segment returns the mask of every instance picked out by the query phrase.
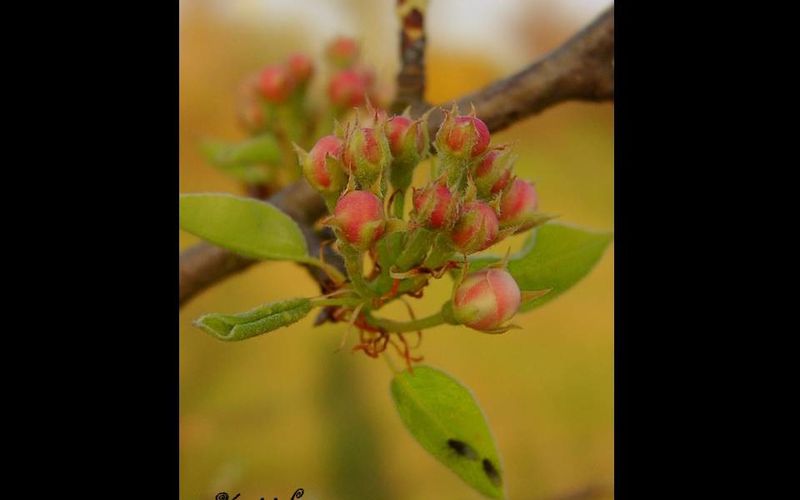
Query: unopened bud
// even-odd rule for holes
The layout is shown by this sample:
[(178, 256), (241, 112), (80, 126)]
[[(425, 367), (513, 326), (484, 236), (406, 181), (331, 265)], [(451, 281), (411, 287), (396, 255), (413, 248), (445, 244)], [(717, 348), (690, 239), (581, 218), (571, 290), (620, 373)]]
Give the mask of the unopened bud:
[(451, 234), (452, 242), (458, 250), (465, 254), (469, 254), (486, 249), (496, 241), (499, 230), (498, 220), (494, 210), (487, 204), (481, 201), (474, 201), (464, 205), (459, 218)]
[(520, 305), (521, 297), (519, 286), (511, 275), (503, 269), (490, 268), (473, 273), (466, 277), (456, 290), (454, 296), (452, 306), (453, 316), (458, 322), (476, 330), (487, 331), (497, 330), (515, 315)]
[(385, 230), (385, 219), (382, 201), (369, 191), (352, 191), (339, 198), (334, 211), (333, 225), (339, 229), (344, 239), (350, 244), (360, 250), (366, 250), (382, 236)]
[(291, 77), (296, 83), (298, 85), (305, 85), (311, 78), (313, 76), (314, 68), (312, 60), (304, 54), (300, 53), (297, 53), (290, 56), (287, 61), (288, 70)]
[(532, 183), (519, 179), (515, 179), (509, 189), (504, 193), (500, 203), (500, 215), (499, 220), (502, 228), (517, 227), (516, 232), (521, 232), (531, 228), (537, 223), (536, 213), (538, 206), (538, 196)]
[(444, 183), (435, 183), (421, 190), (415, 190), (413, 197), (414, 209), (415, 209), (414, 220), (425, 227), (432, 230), (447, 229), (453, 226), (458, 214), (458, 201)]
[(486, 125), (483, 121), (473, 116), (458, 116), (448, 113), (436, 136), (436, 146), (438, 151), (447, 153), (455, 157), (469, 159), (474, 158), (484, 153), (490, 144), (490, 134)]
[(348, 172), (354, 175), (359, 184), (362, 188), (375, 191), (378, 187), (375, 183), (382, 179), (382, 174), (391, 161), (391, 153), (385, 135), (373, 128), (366, 128), (354, 127), (347, 136), (342, 156), (344, 165)]
[(330, 134), (319, 139), (308, 154), (300, 153), (303, 172), (309, 183), (318, 191), (339, 193), (346, 185), (347, 177), (342, 164), (341, 157), (343, 146), (342, 140)]
[(326, 50), (326, 55), (329, 61), (335, 66), (341, 68), (345, 68), (349, 67), (357, 60), (359, 53), (359, 47), (357, 42), (351, 38), (342, 36), (337, 38), (330, 43)]
[(277, 104), (285, 102), (294, 89), (295, 84), (287, 68), (282, 65), (273, 65), (266, 68), (261, 72), (259, 84), (259, 89), (263, 97), (269, 102)]
[(428, 150), (429, 144), (428, 127), (421, 121), (416, 121), (404, 116), (395, 116), (387, 121), (385, 131), (390, 147), (394, 162), (393, 166), (400, 168), (412, 168), (418, 164), (424, 157)]
[(362, 106), (366, 101), (366, 97), (370, 87), (369, 79), (365, 73), (350, 69), (337, 72), (331, 79), (328, 88), (328, 96), (332, 104), (336, 107), (341, 109)]
[(513, 165), (515, 158), (508, 147), (502, 145), (501, 147), (490, 149), (475, 167), (473, 173), (473, 180), (477, 189), (478, 196), (484, 199), (488, 199), (504, 190), (508, 184), (512, 176)]

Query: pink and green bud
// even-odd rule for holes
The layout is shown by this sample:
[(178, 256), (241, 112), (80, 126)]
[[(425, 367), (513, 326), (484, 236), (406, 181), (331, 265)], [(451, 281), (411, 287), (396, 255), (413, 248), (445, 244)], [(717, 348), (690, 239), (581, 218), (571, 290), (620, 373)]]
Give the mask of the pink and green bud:
[(507, 187), (512, 177), (513, 169), (513, 165), (515, 158), (512, 154), (510, 148), (503, 146), (494, 148), (488, 151), (474, 168), (473, 173), (473, 178), (479, 198), (488, 199), (501, 192)]
[(339, 198), (335, 207), (333, 221), (333, 226), (338, 228), (342, 237), (346, 242), (360, 250), (365, 250), (371, 247), (383, 234), (385, 230), (385, 219), (382, 201), (369, 191), (352, 191)]
[(381, 181), (383, 172), (391, 162), (391, 154), (388, 142), (382, 132), (373, 128), (363, 128), (355, 127), (348, 133), (342, 156), (344, 165), (348, 172), (354, 176), (360, 187), (374, 191), (380, 191), (379, 181)]
[(490, 134), (486, 125), (483, 121), (473, 116), (458, 116), (448, 113), (436, 136), (436, 144), (437, 150), (458, 158), (471, 159), (479, 156), (487, 150), (490, 142)]
[(402, 168), (414, 168), (425, 156), (429, 147), (428, 127), (421, 121), (416, 121), (404, 116), (394, 116), (387, 121), (385, 131), (394, 161), (393, 165)]
[(361, 106), (366, 102), (367, 96), (371, 86), (368, 74), (357, 70), (348, 69), (336, 73), (330, 80), (328, 88), (328, 97), (331, 103), (337, 108), (342, 109)]
[(339, 68), (347, 68), (353, 65), (357, 60), (359, 53), (359, 47), (357, 42), (352, 38), (341, 36), (332, 41), (328, 46), (326, 50), (326, 55), (331, 64)]
[(288, 72), (290, 76), (298, 86), (306, 85), (313, 75), (314, 71), (313, 61), (303, 53), (297, 53), (290, 56), (287, 61)]
[(458, 215), (458, 201), (444, 183), (432, 184), (421, 190), (415, 190), (413, 196), (413, 201), (415, 212), (413, 216), (414, 220), (425, 227), (432, 230), (448, 229), (452, 227), (456, 220)]
[(271, 103), (278, 104), (285, 102), (294, 89), (295, 85), (294, 81), (289, 73), (288, 68), (282, 65), (273, 65), (266, 68), (260, 73), (259, 88), (260, 92), (264, 99)]
[(538, 196), (532, 183), (519, 179), (515, 179), (509, 189), (504, 193), (500, 202), (500, 215), (499, 219), (502, 229), (514, 227), (517, 233), (527, 230), (537, 224), (538, 218), (536, 212), (538, 208)]
[(300, 157), (303, 173), (310, 184), (318, 191), (337, 194), (343, 190), (347, 181), (347, 176), (344, 170), (341, 158), (343, 146), (343, 141), (336, 136), (330, 135), (319, 139), (309, 153), (300, 152)]
[(464, 205), (459, 218), (451, 234), (451, 239), (455, 247), (461, 252), (468, 255), (485, 249), (494, 244), (497, 239), (499, 230), (499, 222), (494, 210), (487, 203), (480, 201), (474, 201)]
[(521, 299), (521, 293), (518, 285), (512, 276), (507, 271), (502, 269), (490, 268), (473, 273), (467, 276), (457, 288), (455, 292), (452, 304), (453, 316), (458, 322), (476, 330), (485, 331), (491, 331), (500, 329), (515, 315), (519, 308)]

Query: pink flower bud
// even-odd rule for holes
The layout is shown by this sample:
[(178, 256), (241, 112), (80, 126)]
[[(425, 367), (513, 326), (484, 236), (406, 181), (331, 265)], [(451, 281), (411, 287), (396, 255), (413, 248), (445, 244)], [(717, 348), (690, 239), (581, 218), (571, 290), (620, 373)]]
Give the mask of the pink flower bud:
[(514, 279), (506, 270), (491, 268), (473, 273), (466, 277), (456, 290), (452, 305), (454, 318), (462, 324), (477, 330), (494, 330), (500, 327), (515, 315), (520, 305), (521, 293), (518, 285)]
[(460, 158), (474, 158), (484, 153), (490, 144), (490, 134), (486, 125), (483, 121), (473, 116), (456, 116), (448, 115), (438, 131), (436, 139), (437, 150), (445, 152)]
[(526, 181), (520, 179), (516, 179), (508, 190), (504, 194), (500, 203), (500, 215), (499, 220), (503, 228), (515, 226), (519, 226), (516, 232), (520, 232), (528, 229), (535, 224), (533, 218), (538, 207), (538, 196), (533, 185)]
[(295, 83), (286, 67), (281, 65), (269, 66), (262, 71), (260, 76), (259, 89), (263, 97), (269, 102), (278, 104), (279, 103), (284, 103), (294, 89)]
[(385, 135), (372, 128), (355, 128), (348, 134), (342, 155), (344, 165), (348, 172), (354, 175), (360, 186), (365, 189), (372, 189), (391, 160), (391, 153)]
[(353, 246), (361, 250), (366, 250), (383, 235), (385, 228), (385, 221), (382, 201), (372, 193), (365, 191), (351, 191), (338, 199), (334, 212), (334, 225), (339, 228), (344, 239)]
[(429, 139), (427, 129), (424, 123), (418, 121), (414, 121), (407, 117), (403, 116), (395, 116), (387, 121), (385, 131), (395, 163), (399, 168), (416, 166), (425, 155), (429, 147)]
[(497, 147), (489, 150), (475, 167), (473, 174), (473, 179), (477, 189), (478, 196), (485, 199), (488, 199), (505, 189), (509, 182), (512, 176), (512, 169), (514, 160), (508, 147)]
[(313, 63), (309, 57), (302, 53), (298, 53), (290, 56), (287, 61), (288, 71), (291, 77), (298, 85), (302, 85), (308, 82), (312, 76), (314, 71)]
[(357, 42), (352, 38), (341, 36), (332, 41), (328, 46), (326, 50), (326, 55), (332, 64), (340, 68), (346, 68), (351, 66), (357, 60), (359, 53), (359, 47)]
[(335, 74), (331, 79), (328, 88), (328, 96), (332, 104), (339, 108), (357, 107), (363, 105), (366, 101), (366, 96), (370, 88), (370, 83), (365, 73), (360, 72), (353, 70), (344, 70)]
[(336, 136), (330, 135), (320, 138), (308, 154), (301, 158), (303, 172), (307, 180), (316, 190), (326, 192), (340, 192), (345, 186), (347, 179), (341, 160), (343, 141)]
[(452, 194), (445, 184), (441, 183), (429, 185), (429, 186), (421, 190), (415, 190), (413, 200), (415, 212), (414, 219), (419, 223), (432, 230), (451, 228), (457, 217), (458, 211), (458, 201)]
[(494, 210), (487, 204), (481, 201), (476, 201), (465, 204), (460, 216), (451, 234), (452, 241), (458, 250), (465, 254), (469, 254), (486, 249), (496, 241), (499, 230), (499, 223)]

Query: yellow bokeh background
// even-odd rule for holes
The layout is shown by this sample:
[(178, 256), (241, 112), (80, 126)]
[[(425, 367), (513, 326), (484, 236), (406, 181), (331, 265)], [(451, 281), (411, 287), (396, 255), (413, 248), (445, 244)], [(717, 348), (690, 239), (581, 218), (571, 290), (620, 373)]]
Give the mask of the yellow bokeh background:
[[(395, 413), (389, 394), (390, 372), (384, 363), (345, 349), (335, 352), (347, 328), (336, 324), (313, 328), (313, 314), (293, 326), (239, 343), (221, 343), (191, 325), (192, 320), (207, 312), (240, 312), (270, 300), (319, 294), (316, 285), (297, 265), (265, 261), (193, 298), (180, 312), (180, 487), (182, 499), (212, 499), (218, 492), (241, 493), (240, 500), (288, 498), (297, 487), (305, 488), (305, 499), (475, 499), (482, 498), (431, 457), (410, 436)], [(425, 333), (421, 349), (425, 362), (445, 370), (470, 387), (483, 407), (503, 458), (504, 482), (511, 499), (547, 499), (591, 485), (607, 489), (599, 498), (613, 497), (613, 243), (594, 270), (566, 294), (534, 311), (514, 319), (522, 328), (497, 337), (444, 325)], [(298, 49), (317, 56), (322, 43), (300, 19), (265, 18), (264, 24), (245, 23), (215, 10), (212, 2), (182, 2), (180, 41), (180, 192), (206, 191), (243, 193), (239, 185), (204, 162), (197, 147), (203, 136), (234, 140), (245, 137), (234, 118), (235, 89), (243, 76)], [(561, 220), (591, 229), (613, 230), (613, 105), (567, 102), (492, 136), (495, 143), (513, 142), (519, 155), (517, 175), (536, 181), (542, 210), (561, 214)], [(436, 45), (432, 34), (428, 54), (428, 101), (440, 103), (481, 86), (509, 72), (488, 56)], [(396, 68), (395, 41), (379, 44), (387, 30), (396, 30), (389, 2), (339, 1), (338, 5), (361, 31), (349, 32), (369, 44), (364, 57), (379, 70), (379, 80), (391, 85)], [(539, 18), (535, 24), (551, 31), (538, 30), (526, 54), (533, 58), (556, 46), (578, 27), (555, 18), (551, 24)], [(414, 306), (419, 316), (435, 312), (451, 291), (448, 277), (434, 283)], [(181, 249), (199, 241), (194, 236), (180, 232)], [(386, 315), (402, 319), (404, 308), (391, 306)], [(521, 244), (518, 236), (496, 251)], [(372, 23), (367, 13), (387, 11)]]

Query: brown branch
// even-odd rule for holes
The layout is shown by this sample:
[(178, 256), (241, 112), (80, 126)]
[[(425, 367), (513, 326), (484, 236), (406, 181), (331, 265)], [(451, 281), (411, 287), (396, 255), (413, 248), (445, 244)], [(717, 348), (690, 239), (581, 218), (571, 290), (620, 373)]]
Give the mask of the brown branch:
[(396, 113), (401, 113), (407, 106), (411, 106), (416, 111), (424, 111), (425, 78), (425, 56), (426, 40), (424, 25), (428, 0), (397, 0), (397, 12), (400, 23), (400, 54), (401, 68), (397, 76), (397, 91), (390, 109)]
[[(518, 73), (456, 101), (464, 112), (474, 105), (478, 115), (487, 125), (491, 133), (501, 130), (522, 119), (563, 101), (572, 100), (602, 101), (613, 100), (614, 86), (613, 62), (614, 42), (613, 5), (594, 21), (549, 55)], [(182, 252), (180, 256), (180, 288), (179, 301), (181, 305), (199, 292), (230, 275), (244, 270), (255, 262), (209, 244), (201, 243)], [(326, 211), (323, 201), (305, 181), (300, 181), (275, 194), (269, 201), (292, 217), (298, 223), (307, 239), (311, 255), (318, 255), (322, 236), (311, 228)], [(430, 115), (430, 130), (434, 135), (442, 120), (442, 113), (437, 110)], [(325, 247), (325, 260), (341, 268), (341, 258), (329, 248)], [(308, 268), (312, 275), (325, 288), (326, 276), (318, 268)], [(424, 92), (424, 70), (421, 85), (415, 92)]]
[[(508, 78), (495, 82), (477, 92), (458, 99), (457, 104), (462, 112), (468, 112), (474, 104), (478, 116), (486, 123), (491, 132), (499, 131), (524, 118), (535, 114), (555, 104), (569, 100), (599, 101), (614, 100), (614, 7), (612, 6), (591, 23), (550, 54)], [(441, 112), (435, 111), (430, 118), (430, 131), (435, 134), (443, 117)]]

